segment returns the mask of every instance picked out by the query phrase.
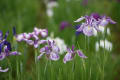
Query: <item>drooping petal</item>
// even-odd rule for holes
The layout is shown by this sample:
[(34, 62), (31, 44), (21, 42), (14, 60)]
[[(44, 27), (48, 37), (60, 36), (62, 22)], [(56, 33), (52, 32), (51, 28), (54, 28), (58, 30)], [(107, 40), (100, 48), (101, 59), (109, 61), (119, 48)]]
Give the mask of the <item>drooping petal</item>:
[(56, 61), (60, 58), (59, 57), (58, 53), (51, 52), (50, 55), (49, 59), (52, 60)]
[(110, 22), (105, 19), (102, 19), (99, 25), (104, 27), (105, 26)]
[(21, 53), (16, 51), (12, 52), (10, 52), (9, 55), (21, 55)]
[(38, 48), (39, 45), (38, 40), (35, 40), (34, 43), (34, 48)]
[(87, 58), (83, 53), (82, 51), (78, 50), (77, 51), (78, 55), (82, 58)]
[(60, 52), (60, 50), (58, 46), (53, 46), (52, 49), (53, 52), (58, 53)]
[(67, 53), (64, 58), (63, 61), (65, 64), (67, 61), (71, 61), (73, 58), (71, 53)]
[(107, 19), (111, 24), (116, 24), (115, 20), (114, 22), (109, 16)]
[(45, 53), (46, 49), (46, 47), (44, 47), (40, 49), (40, 53)]
[(3, 70), (1, 66), (0, 68), (0, 72), (6, 72), (10, 69), (8, 68), (4, 69)]
[(93, 34), (93, 27), (86, 27), (83, 29), (83, 33), (87, 36), (92, 36)]
[(47, 43), (47, 40), (39, 40), (38, 42), (39, 44), (43, 44)]
[(34, 41), (32, 40), (26, 40), (28, 39), (24, 40), (28, 43), (26, 44), (33, 45), (34, 45)]
[(2, 52), (0, 55), (0, 61), (1, 61), (6, 57), (5, 53)]

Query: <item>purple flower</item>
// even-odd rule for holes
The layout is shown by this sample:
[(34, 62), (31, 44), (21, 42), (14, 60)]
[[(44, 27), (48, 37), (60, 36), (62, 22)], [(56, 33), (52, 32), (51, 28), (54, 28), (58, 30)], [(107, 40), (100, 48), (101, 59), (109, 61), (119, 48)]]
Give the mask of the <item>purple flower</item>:
[(47, 36), (48, 34), (48, 30), (46, 29), (39, 29), (35, 27), (33, 32), (29, 33), (23, 33), (16, 36), (16, 40), (19, 42), (23, 41), (30, 45), (32, 45), (36, 48), (38, 48), (40, 44), (46, 43), (46, 41), (44, 40), (40, 40), (41, 36), (43, 38)]
[(83, 20), (84, 20), (86, 21), (81, 24), (80, 25), (79, 29), (78, 27), (76, 31), (79, 32), (83, 32), (86, 36), (90, 36), (95, 35), (95, 34), (97, 31), (101, 31), (101, 29), (99, 28), (104, 27), (109, 23), (113, 24), (117, 23), (110, 18), (111, 17), (102, 16), (98, 15), (100, 14), (94, 13), (89, 16), (85, 16), (80, 18), (73, 22), (79, 22)]
[(72, 25), (70, 23), (66, 21), (62, 21), (60, 24), (60, 30), (63, 30), (68, 27)]
[(82, 3), (85, 7), (88, 3), (88, 0), (83, 0)]
[(6, 40), (9, 33), (9, 32), (6, 33), (4, 39), (3, 36), (2, 32), (1, 30), (0, 34), (2, 34), (0, 37), (1, 37), (0, 44), (0, 60), (6, 59), (4, 58), (11, 55), (20, 55), (20, 53), (16, 51), (14, 52), (10, 52), (12, 51), (11, 44), (11, 43)]
[(41, 53), (38, 57), (39, 60), (45, 53), (47, 57), (47, 58), (51, 60), (57, 61), (59, 59), (59, 55), (60, 49), (59, 50), (58, 45), (57, 47), (54, 41), (50, 41), (48, 40), (47, 44), (48, 42), (48, 44), (42, 48), (40, 49), (40, 53)]
[(83, 51), (78, 50), (74, 50), (75, 48), (73, 45), (71, 50), (70, 48), (67, 49), (67, 53), (64, 58), (63, 61), (65, 63), (68, 61), (74, 60), (73, 59), (75, 56), (77, 52), (78, 56), (80, 56), (82, 58), (88, 58), (81, 52)]
[(0, 72), (6, 72), (10, 69), (8, 68), (4, 69), (3, 70), (1, 66), (0, 68)]

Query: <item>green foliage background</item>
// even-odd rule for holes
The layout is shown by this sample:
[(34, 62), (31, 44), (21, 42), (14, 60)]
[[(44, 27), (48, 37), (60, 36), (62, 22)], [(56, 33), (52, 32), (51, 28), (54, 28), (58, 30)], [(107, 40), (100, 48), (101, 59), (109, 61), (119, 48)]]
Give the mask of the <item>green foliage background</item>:
[[(5, 67), (9, 66), (10, 70), (6, 73), (0, 73), (0, 80), (120, 80), (120, 76), (119, 78), (120, 72), (120, 45), (119, 47), (120, 41), (119, 43), (120, 37), (119, 35), (120, 31), (120, 3), (116, 0), (88, 0), (88, 4), (87, 5), (83, 5), (81, 0), (68, 0), (57, 0), (58, 4), (58, 7), (54, 8), (54, 16), (49, 18), (46, 14), (46, 5), (43, 0), (0, 0), (0, 28), (3, 32), (4, 33), (8, 30), (10, 30), (10, 35), (8, 39), (9, 41), (13, 43), (13, 50), (16, 50), (16, 46), (17, 46), (17, 50), (21, 52), (23, 54), (20, 56), (13, 56), (8, 58), (3, 61), (0, 61), (0, 66)], [(63, 60), (64, 55), (61, 55), (61, 59), (59, 61), (55, 62), (51, 61), (47, 61), (45, 57), (41, 60), (37, 62), (37, 66), (34, 62), (34, 58), (35, 50), (31, 47), (28, 46), (23, 43), (19, 43), (19, 45), (11, 38), (12, 36), (12, 27), (16, 25), (17, 33), (28, 32), (32, 32), (35, 25), (36, 26), (40, 28), (47, 28), (49, 32), (49, 36), (51, 32), (52, 32), (56, 33), (54, 35), (55, 37), (59, 36), (60, 38), (64, 39), (66, 44), (70, 46), (75, 43), (76, 49), (81, 49), (88, 57), (89, 58), (84, 60), (76, 56), (74, 60), (65, 64), (64, 64), (62, 58)], [(103, 35), (101, 35), (97, 37), (92, 37), (88, 38), (83, 35), (77, 36), (76, 38), (74, 26), (78, 24), (73, 22), (73, 21), (80, 17), (85, 15), (89, 15), (94, 12), (101, 14), (105, 14), (110, 17), (118, 23), (114, 25), (108, 25), (109, 28), (110, 26), (111, 32), (111, 36), (104, 36), (109, 40), (113, 42), (113, 51), (111, 52), (106, 51), (102, 48), (99, 52), (95, 52), (95, 42), (100, 40), (97, 39), (104, 39)], [(72, 24), (72, 27), (66, 29), (62, 31), (59, 30), (60, 24), (63, 21), (67, 21)], [(45, 69), (46, 66), (46, 71)]]

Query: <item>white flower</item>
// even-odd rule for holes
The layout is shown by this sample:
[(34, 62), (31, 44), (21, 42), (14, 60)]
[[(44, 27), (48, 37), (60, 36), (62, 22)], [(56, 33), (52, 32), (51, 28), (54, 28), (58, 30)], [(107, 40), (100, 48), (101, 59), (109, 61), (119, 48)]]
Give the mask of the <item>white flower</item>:
[(110, 35), (110, 30), (111, 29), (107, 28), (107, 34)]
[(51, 17), (55, 14), (53, 12), (53, 8), (58, 6), (58, 3), (56, 1), (52, 1), (48, 3), (47, 4), (47, 11), (46, 12), (49, 17)]
[(99, 51), (100, 46), (102, 48), (104, 48), (109, 51), (112, 51), (112, 43), (107, 40), (100, 40), (100, 43), (96, 42), (96, 51)]

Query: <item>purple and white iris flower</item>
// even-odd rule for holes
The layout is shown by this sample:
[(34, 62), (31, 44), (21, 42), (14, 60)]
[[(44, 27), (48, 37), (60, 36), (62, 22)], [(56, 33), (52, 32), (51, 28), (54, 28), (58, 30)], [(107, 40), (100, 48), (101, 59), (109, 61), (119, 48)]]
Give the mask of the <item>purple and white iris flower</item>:
[(13, 51), (12, 53), (11, 43), (6, 40), (9, 33), (9, 32), (6, 33), (4, 37), (3, 38), (3, 34), (1, 30), (0, 33), (0, 60), (2, 60), (6, 57), (12, 55), (20, 55), (20, 53), (16, 51)]
[[(47, 36), (48, 34), (48, 30), (46, 29), (39, 29), (35, 27), (33, 32), (29, 33), (23, 33), (16, 35), (15, 36), (17, 41), (19, 42), (23, 41), (30, 45), (32, 45), (36, 48), (38, 48), (39, 45), (44, 43), (47, 41), (38, 39), (41, 38), (43, 38)], [(13, 28), (13, 33), (15, 33), (15, 31)]]
[(84, 20), (86, 21), (79, 25), (81, 26), (75, 31), (79, 32), (83, 32), (86, 36), (90, 36), (95, 35), (97, 31), (99, 32), (103, 30), (103, 28), (109, 23), (113, 24), (117, 23), (110, 18), (111, 17), (103, 16), (98, 15), (100, 14), (94, 13), (89, 16), (85, 16), (80, 18), (73, 22), (79, 22), (83, 20)]
[(63, 61), (65, 63), (68, 61), (74, 60), (73, 59), (75, 56), (77, 52), (78, 56), (80, 56), (82, 58), (87, 58), (83, 53), (82, 51), (78, 50), (74, 50), (75, 48), (73, 45), (72, 48), (73, 49), (67, 48), (67, 53), (64, 58)]
[(59, 54), (60, 50), (58, 46), (56, 44), (54, 40), (53, 41), (49, 41), (48, 39), (47, 44), (48, 45), (46, 45), (42, 48), (40, 49), (40, 53), (41, 53), (38, 57), (39, 60), (45, 53), (46, 55), (46, 57), (51, 60), (55, 61), (59, 60)]
[[(0, 32), (0, 61), (1, 61), (7, 57), (13, 55), (20, 55), (20, 53), (16, 51), (13, 51), (12, 53), (11, 43), (7, 41), (7, 37), (9, 33), (10, 32), (6, 32), (5, 36), (3, 36), (3, 32), (1, 30)], [(3, 70), (2, 69), (0, 66), (0, 72), (7, 72), (8, 70), (8, 68)]]

